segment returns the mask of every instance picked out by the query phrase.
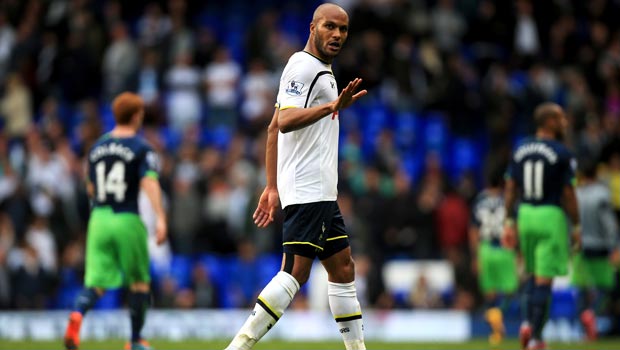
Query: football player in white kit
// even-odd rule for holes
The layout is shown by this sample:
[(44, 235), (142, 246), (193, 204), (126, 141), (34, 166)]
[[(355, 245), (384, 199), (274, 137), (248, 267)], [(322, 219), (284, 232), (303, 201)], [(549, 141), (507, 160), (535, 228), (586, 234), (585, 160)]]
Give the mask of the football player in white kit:
[(263, 289), (251, 314), (226, 350), (250, 349), (277, 322), (300, 288), (308, 279), (314, 258), (319, 258), (328, 273), (328, 296), (330, 308), (343, 338), (346, 349), (365, 349), (363, 337), (362, 315), (354, 283), (354, 264), (345, 225), (337, 204), (339, 112), (366, 94), (366, 90), (357, 91), (362, 79), (354, 79), (339, 93), (331, 68), (331, 62), (338, 54), (347, 38), (349, 19), (347, 13), (339, 6), (327, 3), (316, 8), (310, 27), (310, 34), (304, 50), (292, 55), (282, 73), (274, 116), (268, 130), (266, 157), (267, 184), (254, 215), (254, 221), (261, 228), (273, 222), (273, 215), (280, 202), (284, 211), (283, 240), (283, 257), (281, 269)]

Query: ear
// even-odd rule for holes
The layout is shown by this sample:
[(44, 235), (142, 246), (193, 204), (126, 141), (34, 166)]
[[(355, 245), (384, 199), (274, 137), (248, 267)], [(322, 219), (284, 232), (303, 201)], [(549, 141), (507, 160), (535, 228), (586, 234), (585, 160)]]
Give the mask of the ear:
[(310, 25), (310, 34), (314, 34), (314, 31), (316, 26), (313, 20), (312, 22), (311, 20)]

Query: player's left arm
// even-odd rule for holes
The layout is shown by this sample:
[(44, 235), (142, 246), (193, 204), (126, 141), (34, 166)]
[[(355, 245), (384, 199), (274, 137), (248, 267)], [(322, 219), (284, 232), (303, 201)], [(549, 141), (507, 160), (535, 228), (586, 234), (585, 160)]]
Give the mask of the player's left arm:
[(568, 158), (566, 167), (562, 201), (562, 204), (572, 224), (572, 231), (571, 235), (572, 241), (572, 247), (575, 251), (581, 249), (581, 229), (577, 198), (575, 189), (576, 183), (575, 173), (577, 165), (575, 160), (572, 156)]
[(167, 222), (165, 210), (163, 208), (161, 187), (158, 179), (159, 159), (153, 151), (150, 150), (145, 153), (145, 158), (141, 167), (141, 171), (142, 177), (140, 181), (140, 188), (145, 192), (151, 203), (153, 209), (157, 218), (156, 223), (156, 236), (157, 244), (161, 244), (165, 242), (167, 238)]
[(599, 221), (602, 225), (604, 235), (606, 239), (606, 243), (610, 250), (609, 259), (612, 264), (616, 265), (620, 263), (620, 243), (618, 235), (618, 223), (613, 210), (610, 197), (607, 195), (600, 204), (598, 209)]
[(140, 186), (150, 200), (154, 211), (157, 217), (156, 226), (156, 234), (157, 244), (161, 244), (165, 242), (167, 238), (167, 227), (166, 216), (162, 202), (162, 194), (160, 185), (158, 179), (150, 176), (146, 176), (141, 179)]

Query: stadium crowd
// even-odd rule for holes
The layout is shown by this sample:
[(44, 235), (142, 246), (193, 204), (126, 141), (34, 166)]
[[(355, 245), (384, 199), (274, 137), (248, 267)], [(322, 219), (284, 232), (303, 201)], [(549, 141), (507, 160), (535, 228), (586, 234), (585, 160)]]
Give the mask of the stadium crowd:
[[(279, 226), (257, 230), (250, 219), (264, 183), (264, 151), (266, 127), (272, 115), (279, 74), (291, 53), (301, 49), (316, 1), (243, 1), (209, 2), (185, 0), (119, 2), (115, 0), (5, 0), (0, 7), (0, 309), (66, 308), (80, 284), (89, 204), (84, 185), (83, 156), (95, 140), (113, 124), (109, 99), (125, 89), (138, 92), (148, 104), (144, 134), (162, 156), (161, 182), (169, 217), (170, 244), (152, 252), (156, 305), (160, 307), (246, 307), (252, 304), (264, 281), (279, 265), (280, 243)], [(620, 214), (620, 21), (620, 2), (609, 0), (501, 1), (497, 0), (335, 0), (351, 13), (351, 37), (334, 67), (340, 86), (359, 75), (370, 93), (356, 106), (340, 114), (341, 132), (340, 206), (355, 247), (362, 303), (377, 308), (410, 307), (446, 307), (473, 311), (481, 302), (468, 248), (469, 205), (491, 169), (506, 165), (514, 142), (532, 131), (531, 112), (541, 101), (554, 100), (566, 109), (572, 127), (568, 143), (580, 159), (600, 161), (601, 178), (610, 185), (616, 214)], [(384, 289), (381, 266), (392, 259), (445, 259), (454, 265), (457, 286), (448, 297), (424, 288), (423, 277), (407, 297), (396, 298)], [(236, 273), (220, 284), (209, 269), (220, 264), (235, 265)]]

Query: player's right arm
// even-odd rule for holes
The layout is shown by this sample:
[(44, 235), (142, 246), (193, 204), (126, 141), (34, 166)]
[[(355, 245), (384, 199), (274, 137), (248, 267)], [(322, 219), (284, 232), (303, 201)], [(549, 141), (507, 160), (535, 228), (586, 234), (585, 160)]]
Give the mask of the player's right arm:
[(274, 219), (275, 211), (280, 205), (277, 187), (277, 155), (278, 123), (279, 111), (277, 104), (273, 117), (268, 127), (266, 149), (266, 155), (265, 159), (266, 167), (266, 187), (261, 195), (256, 209), (253, 215), (254, 222), (259, 227), (267, 227)]
[(284, 133), (300, 129), (312, 124), (326, 116), (334, 113), (342, 109), (347, 108), (360, 98), (367, 94), (367, 90), (363, 90), (356, 92), (363, 80), (357, 77), (347, 85), (341, 92), (336, 100), (316, 106), (307, 108), (286, 108), (281, 110), (278, 123), (279, 130)]
[(612, 207), (611, 200), (609, 193), (606, 193), (598, 208), (599, 221), (602, 225), (604, 235), (607, 241), (607, 245), (610, 249), (609, 260), (615, 266), (620, 263), (620, 240), (617, 233), (618, 231), (618, 223)]

